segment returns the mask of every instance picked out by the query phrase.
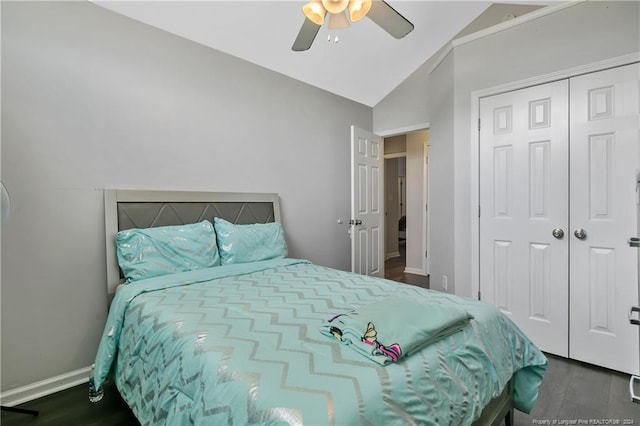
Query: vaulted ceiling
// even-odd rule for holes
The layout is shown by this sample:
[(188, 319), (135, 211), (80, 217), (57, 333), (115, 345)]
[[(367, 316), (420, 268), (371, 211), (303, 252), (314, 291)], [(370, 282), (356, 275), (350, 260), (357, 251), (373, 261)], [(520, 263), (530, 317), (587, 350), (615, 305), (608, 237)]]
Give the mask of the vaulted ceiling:
[(305, 1), (276, 1), (270, 0), (248, 1), (222, 1), (218, 0), (198, 1), (147, 1), (93, 1), (98, 5), (174, 34), (240, 58), (368, 106), (374, 106), (414, 71), (457, 35), (496, 24), (552, 3), (551, 1), (519, 1), (496, 4), (486, 1), (403, 1), (386, 0), (392, 7), (414, 24), (415, 29), (402, 39), (394, 39), (367, 17), (345, 29), (329, 30), (324, 24), (310, 49), (303, 52), (293, 52), (291, 47), (305, 18), (302, 12)]

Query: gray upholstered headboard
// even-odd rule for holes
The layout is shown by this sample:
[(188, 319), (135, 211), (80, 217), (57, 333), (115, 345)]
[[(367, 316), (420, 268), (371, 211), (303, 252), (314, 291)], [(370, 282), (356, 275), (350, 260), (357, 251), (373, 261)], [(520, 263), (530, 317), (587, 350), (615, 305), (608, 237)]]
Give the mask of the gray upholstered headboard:
[(144, 228), (195, 223), (205, 220), (212, 222), (214, 217), (219, 217), (236, 224), (280, 222), (279, 195), (274, 193), (231, 193), (209, 192), (159, 191), (128, 190), (106, 189), (104, 192), (107, 272), (107, 288), (110, 299), (115, 293), (117, 286), (123, 282), (117, 260), (115, 241), (115, 235), (118, 231), (133, 228)]

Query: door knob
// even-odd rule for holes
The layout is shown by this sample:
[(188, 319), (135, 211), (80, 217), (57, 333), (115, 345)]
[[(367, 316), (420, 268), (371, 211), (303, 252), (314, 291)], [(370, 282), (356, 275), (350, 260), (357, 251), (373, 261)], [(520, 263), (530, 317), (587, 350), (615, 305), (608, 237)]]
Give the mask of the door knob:
[(555, 228), (554, 230), (553, 228), (552, 235), (557, 239), (562, 239), (564, 235), (564, 231), (560, 228)]
[(628, 315), (628, 317), (630, 324), (635, 325), (640, 325), (640, 317), (636, 316), (635, 318), (634, 316), (634, 312), (639, 313), (640, 313), (640, 307), (632, 306)]
[(579, 239), (582, 240), (586, 239), (587, 235), (586, 230), (582, 229), (583, 228), (579, 228), (574, 231), (574, 236)]

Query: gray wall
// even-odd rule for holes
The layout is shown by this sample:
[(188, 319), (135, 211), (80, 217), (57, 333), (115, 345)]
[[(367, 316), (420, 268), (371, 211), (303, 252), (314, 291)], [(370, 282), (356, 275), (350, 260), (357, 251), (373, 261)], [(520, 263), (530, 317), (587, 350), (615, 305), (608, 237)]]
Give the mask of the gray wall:
[[(386, 133), (393, 130), (409, 127), (413, 129), (415, 125), (424, 123), (428, 114), (427, 98), (428, 82), (425, 77), (446, 49), (443, 47), (415, 71), (374, 107), (374, 132)], [(511, 14), (515, 16), (520, 16), (542, 7), (537, 5), (522, 5), (510, 3), (506, 4), (497, 3), (491, 5), (471, 23), (461, 31), (454, 38), (465, 36), (502, 22), (506, 14)], [(464, 2), (459, 2), (460, 6), (464, 8)]]
[(447, 274), (449, 292), (453, 290), (454, 257), (455, 251), (453, 236), (454, 219), (453, 214), (454, 207), (451, 189), (454, 185), (453, 148), (451, 137), (453, 130), (453, 57), (450, 53), (439, 65), (427, 80), (428, 95), (429, 121), (433, 123), (430, 128), (430, 145), (428, 202), (429, 208), (429, 227), (430, 233), (428, 250), (430, 261), (430, 288), (442, 291), (442, 275)]
[(415, 71), (394, 90), (377, 104), (373, 109), (374, 133), (385, 133), (398, 129), (403, 129), (427, 122), (427, 80), (424, 76), (427, 74), (433, 60), (430, 60)]
[[(471, 297), (471, 249), (469, 239), (473, 217), (471, 211), (471, 93), (474, 91), (620, 56), (640, 51), (640, 3), (621, 1), (590, 1), (579, 3), (556, 12), (488, 36), (457, 46), (429, 76), (430, 67), (425, 64), (374, 108), (374, 128), (380, 131), (430, 122), (430, 179), (429, 184), (431, 279), (432, 288), (441, 289), (441, 275), (447, 275), (449, 291)], [(386, 115), (395, 108), (399, 113)], [(411, 110), (420, 110), (418, 115)]]
[(291, 255), (340, 269), (350, 270), (350, 245), (346, 225), (337, 225), (337, 218), (348, 219), (350, 207), (350, 125), (372, 129), (372, 109), (126, 18), (87, 2), (2, 2), (2, 179), (12, 194), (12, 214), (2, 229), (2, 298), (1, 302), (2, 364), (2, 392), (89, 366), (93, 361), (107, 312), (103, 202), (103, 188), (128, 188), (214, 191), (277, 192), (281, 197), (283, 220)]

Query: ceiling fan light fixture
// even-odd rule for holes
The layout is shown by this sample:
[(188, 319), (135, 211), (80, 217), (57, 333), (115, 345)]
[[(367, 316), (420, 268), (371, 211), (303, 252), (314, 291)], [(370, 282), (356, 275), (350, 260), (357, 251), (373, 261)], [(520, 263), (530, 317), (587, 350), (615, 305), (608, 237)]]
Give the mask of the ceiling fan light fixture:
[[(384, 0), (306, 0), (309, 2), (302, 8), (305, 18), (291, 49), (296, 52), (301, 52), (309, 49), (329, 14), (328, 29), (348, 28), (352, 22), (358, 22), (365, 16), (397, 40), (403, 38), (414, 29), (414, 25), (392, 7)], [(331, 41), (331, 35), (327, 39)]]
[(323, 25), (326, 12), (322, 4), (322, 0), (313, 0), (303, 6), (303, 12), (306, 17), (311, 21), (317, 25)]
[(329, 21), (328, 28), (331, 29), (341, 29), (350, 27), (350, 23), (345, 12), (337, 14), (331, 14)]
[(347, 7), (349, 3), (349, 0), (322, 0), (322, 4), (327, 11), (333, 14), (339, 14), (343, 12)]
[(372, 4), (372, 0), (350, 0), (348, 5), (350, 20), (355, 23), (359, 21), (366, 16), (371, 8)]

